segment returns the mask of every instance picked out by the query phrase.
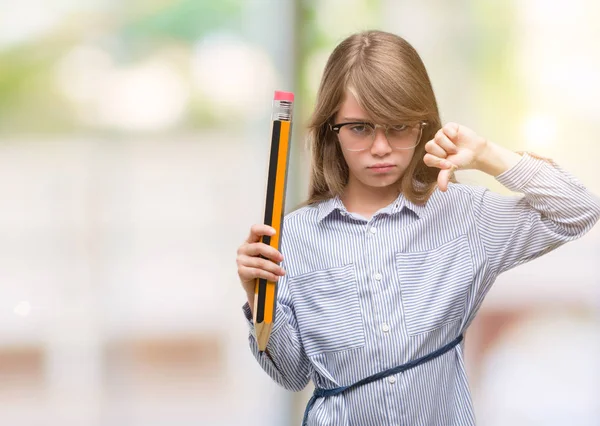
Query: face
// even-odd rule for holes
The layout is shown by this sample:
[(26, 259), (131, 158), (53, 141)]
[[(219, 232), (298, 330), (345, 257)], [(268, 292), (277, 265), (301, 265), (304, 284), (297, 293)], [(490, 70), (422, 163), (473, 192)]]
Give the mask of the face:
[[(376, 132), (375, 139), (370, 147), (362, 151), (349, 151), (341, 147), (346, 162), (349, 168), (349, 179), (348, 186), (361, 186), (376, 189), (389, 188), (400, 180), (411, 161), (415, 148), (401, 150), (393, 149), (388, 142), (383, 129), (378, 127)], [(359, 105), (352, 93), (347, 91), (345, 98), (335, 118), (335, 124), (358, 121), (371, 122), (367, 114)]]

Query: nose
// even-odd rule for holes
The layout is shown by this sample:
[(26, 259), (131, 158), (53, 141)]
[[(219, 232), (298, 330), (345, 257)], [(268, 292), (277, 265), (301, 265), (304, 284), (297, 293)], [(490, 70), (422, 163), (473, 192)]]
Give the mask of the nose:
[(390, 153), (392, 149), (387, 139), (385, 131), (381, 127), (375, 128), (374, 140), (371, 147), (371, 151), (372, 155), (377, 156), (384, 156)]

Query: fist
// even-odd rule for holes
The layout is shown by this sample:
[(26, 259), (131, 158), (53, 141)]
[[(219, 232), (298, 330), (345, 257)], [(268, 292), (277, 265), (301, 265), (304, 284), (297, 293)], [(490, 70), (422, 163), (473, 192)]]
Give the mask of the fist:
[(438, 183), (440, 190), (446, 191), (450, 180), (455, 170), (460, 169), (476, 169), (480, 156), (484, 152), (487, 145), (487, 140), (476, 133), (470, 128), (454, 123), (447, 123), (436, 133), (434, 138), (425, 144), (426, 153), (423, 160), (427, 166), (439, 168)]
[(256, 278), (262, 278), (272, 282), (277, 282), (278, 278), (284, 275), (285, 271), (277, 263), (283, 260), (282, 254), (274, 248), (261, 242), (262, 236), (271, 236), (275, 234), (275, 229), (269, 226), (262, 224), (256, 224), (251, 227), (249, 236), (245, 242), (238, 248), (237, 255), (237, 260), (238, 274), (243, 287), (248, 295), (255, 293), (254, 292)]

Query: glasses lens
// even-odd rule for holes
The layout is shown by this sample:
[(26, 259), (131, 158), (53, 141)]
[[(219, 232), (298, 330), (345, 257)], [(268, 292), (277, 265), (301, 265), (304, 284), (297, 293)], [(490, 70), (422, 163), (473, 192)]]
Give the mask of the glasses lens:
[[(370, 148), (375, 138), (376, 134), (375, 127), (366, 123), (358, 123), (341, 126), (339, 130), (339, 139), (344, 149), (351, 151), (362, 151)], [(415, 147), (419, 142), (422, 132), (422, 125), (412, 125), (399, 124), (397, 125), (386, 127), (386, 137), (389, 144), (395, 149), (409, 149)]]
[(369, 125), (360, 123), (361, 124), (353, 124), (342, 126), (339, 132), (339, 139), (344, 148), (348, 150), (355, 151), (364, 150), (369, 148), (373, 140), (375, 132), (373, 128)]
[(417, 145), (419, 141), (422, 129), (421, 125), (412, 126), (400, 124), (398, 125), (388, 127), (386, 136), (389, 143), (393, 148), (400, 149), (408, 149)]

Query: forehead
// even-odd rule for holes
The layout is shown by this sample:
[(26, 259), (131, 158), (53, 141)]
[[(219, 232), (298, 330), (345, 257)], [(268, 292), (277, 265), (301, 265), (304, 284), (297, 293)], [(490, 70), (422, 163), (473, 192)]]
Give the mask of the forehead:
[(336, 115), (337, 121), (343, 120), (348, 122), (348, 119), (356, 119), (368, 121), (370, 118), (368, 114), (363, 110), (354, 96), (350, 91), (346, 90), (344, 98)]

